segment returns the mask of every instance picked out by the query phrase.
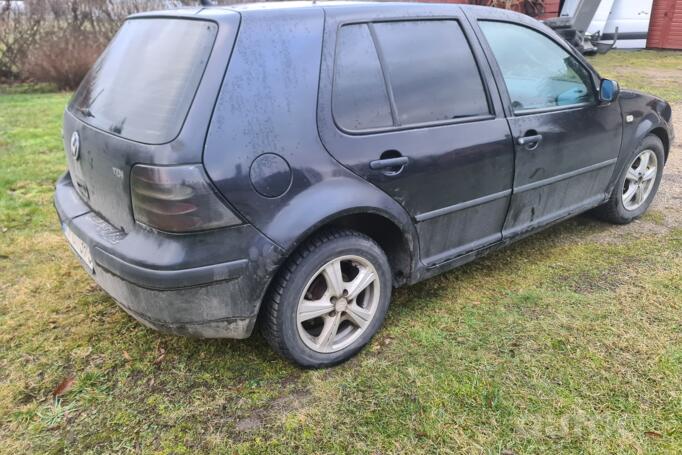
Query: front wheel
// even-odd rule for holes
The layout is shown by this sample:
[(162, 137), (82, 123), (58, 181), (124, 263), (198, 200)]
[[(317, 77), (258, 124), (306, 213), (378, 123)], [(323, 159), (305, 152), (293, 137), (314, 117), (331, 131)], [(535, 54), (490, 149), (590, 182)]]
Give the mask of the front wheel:
[(360, 233), (349, 230), (329, 230), (318, 235), (308, 241), (292, 255), (276, 278), (266, 298), (261, 319), (261, 329), (264, 336), (275, 350), (285, 357), (304, 367), (324, 367), (340, 363), (355, 355), (367, 343), (382, 324), (390, 299), (392, 286), (390, 265), (384, 253), (372, 239)]
[(618, 224), (627, 224), (644, 214), (653, 200), (659, 186), (665, 161), (664, 148), (660, 139), (653, 135), (648, 135), (629, 158), (628, 164), (621, 172), (609, 200), (603, 205), (595, 209), (595, 214), (606, 221)]

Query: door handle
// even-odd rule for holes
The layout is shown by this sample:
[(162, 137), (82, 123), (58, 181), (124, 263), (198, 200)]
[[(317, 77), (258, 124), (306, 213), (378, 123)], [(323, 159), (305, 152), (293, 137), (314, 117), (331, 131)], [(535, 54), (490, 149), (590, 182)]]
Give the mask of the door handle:
[(391, 158), (375, 160), (370, 162), (369, 165), (372, 170), (379, 170), (391, 168), (401, 168), (405, 166), (408, 162), (408, 157), (402, 156), (399, 157)]
[(532, 150), (538, 147), (543, 138), (542, 134), (536, 134), (532, 135), (528, 135), (521, 137), (517, 138), (517, 144), (521, 146), (525, 146), (527, 149)]
[(397, 150), (392, 149), (390, 150), (385, 150), (380, 156), (378, 160), (371, 161), (369, 164), (370, 169), (379, 171), (386, 176), (395, 176), (401, 173), (405, 168), (408, 162), (408, 157), (404, 156)]

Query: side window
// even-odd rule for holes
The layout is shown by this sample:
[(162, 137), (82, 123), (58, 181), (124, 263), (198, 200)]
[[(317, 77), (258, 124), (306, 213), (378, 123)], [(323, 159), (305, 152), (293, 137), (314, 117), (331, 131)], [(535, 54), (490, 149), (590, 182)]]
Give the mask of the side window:
[(479, 24), (494, 54), (503, 76), (515, 114), (528, 110), (566, 106), (593, 102), (595, 98), (590, 73), (577, 60), (552, 40), (542, 34), (525, 27), (509, 23), (480, 20)]
[[(346, 25), (341, 28), (337, 38), (332, 99), (332, 108), (335, 120), (343, 128), (350, 130), (362, 130), (420, 124), (489, 114), (488, 102), (479, 71), (468, 43), (459, 24), (453, 20), (428, 20)], [(391, 110), (391, 95), (394, 101), (395, 123)]]
[(332, 99), (332, 108), (336, 122), (343, 128), (350, 130), (361, 130), (374, 128), (389, 127), (393, 125), (389, 100), (380, 64), (367, 24), (347, 25), (340, 29), (337, 40)]
[(468, 43), (458, 23), (453, 20), (439, 20), (435, 21), (419, 21), (387, 22), (374, 24), (379, 45), (383, 54), (385, 69), (388, 73), (395, 101), (398, 120), (401, 125), (405, 125), (446, 120), (485, 114), (489, 114), (487, 99), (479, 72)]

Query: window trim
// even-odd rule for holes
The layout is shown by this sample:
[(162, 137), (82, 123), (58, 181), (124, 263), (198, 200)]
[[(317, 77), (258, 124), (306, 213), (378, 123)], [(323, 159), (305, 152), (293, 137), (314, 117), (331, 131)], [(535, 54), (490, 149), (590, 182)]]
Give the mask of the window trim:
[(550, 113), (560, 111), (565, 111), (579, 109), (585, 107), (594, 106), (597, 104), (595, 100), (592, 102), (586, 102), (578, 103), (567, 105), (554, 106), (538, 108), (533, 108), (525, 109), (519, 112), (515, 112), (513, 116), (518, 117), (529, 115), (533, 115), (545, 113)]
[[(373, 20), (351, 20), (338, 22), (334, 40), (334, 57), (331, 69), (332, 75), (330, 95), (330, 106), (331, 116), (337, 129), (344, 133), (355, 136), (393, 132), (476, 122), (495, 119), (496, 115), (486, 77), (481, 69), (481, 62), (477, 57), (472, 44), (472, 40), (463, 24), (462, 18), (455, 16), (431, 16), (425, 17), (414, 16), (397, 18)], [(382, 50), (374, 29), (374, 24), (393, 22), (426, 22), (429, 21), (452, 21), (457, 23), (468, 45), (486, 97), (486, 104), (488, 108), (488, 114), (480, 114), (451, 119), (405, 124), (400, 124), (392, 86), (390, 84), (390, 76), (386, 68)], [(334, 113), (333, 95), (337, 77), (336, 68), (338, 49), (338, 38), (341, 28), (349, 25), (367, 25), (377, 56), (384, 80), (384, 87), (388, 95), (393, 125), (386, 127), (369, 128), (356, 130), (346, 128), (339, 124)]]
[[(367, 23), (366, 25), (378, 60), (384, 83), (384, 88), (387, 94), (393, 126), (399, 126), (401, 125), (398, 114), (397, 106), (390, 76), (390, 74), (387, 70), (383, 48), (380, 46), (374, 23)], [(333, 74), (334, 80), (336, 76), (335, 70)], [(334, 88), (332, 84), (332, 95)], [(333, 113), (333, 104), (332, 106), (332, 115)], [(336, 68), (334, 65), (334, 71)]]
[[(508, 20), (483, 18), (476, 18), (476, 25), (485, 43), (484, 50), (485, 54), (490, 54), (489, 58), (493, 71), (493, 77), (501, 79), (503, 92), (504, 92), (503, 99), (504, 103), (508, 108), (509, 116), (518, 117), (572, 110), (598, 105), (598, 91), (595, 86), (594, 73), (584, 62), (577, 58), (572, 49), (568, 48), (564, 45), (542, 30), (522, 23)], [(512, 105), (512, 101), (508, 91), (507, 84), (494, 52), (491, 47), (483, 29), (480, 25), (480, 22), (494, 22), (514, 25), (520, 27), (525, 28), (546, 38), (563, 50), (579, 64), (590, 76), (590, 86), (594, 99), (590, 102), (585, 102), (566, 105), (526, 109), (519, 112), (515, 111)]]

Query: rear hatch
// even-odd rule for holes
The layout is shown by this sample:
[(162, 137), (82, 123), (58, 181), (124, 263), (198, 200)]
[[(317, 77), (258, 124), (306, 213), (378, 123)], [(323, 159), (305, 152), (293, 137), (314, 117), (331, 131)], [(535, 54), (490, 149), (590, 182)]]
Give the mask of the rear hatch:
[[(134, 225), (130, 193), (130, 173), (132, 166), (138, 163), (164, 165), (201, 162), (202, 147), (212, 109), (237, 31), (239, 14), (224, 11), (208, 20), (197, 15), (143, 15), (128, 19), (83, 81), (70, 102), (64, 116), (64, 143), (71, 177), (78, 192), (91, 209), (114, 226), (127, 231)], [(224, 52), (215, 52), (218, 47)]]

